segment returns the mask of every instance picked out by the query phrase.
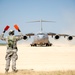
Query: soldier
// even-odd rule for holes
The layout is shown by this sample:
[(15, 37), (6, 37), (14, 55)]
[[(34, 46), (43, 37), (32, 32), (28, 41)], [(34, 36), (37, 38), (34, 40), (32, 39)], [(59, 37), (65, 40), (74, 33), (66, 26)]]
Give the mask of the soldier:
[(9, 37), (8, 35), (5, 39), (4, 34), (9, 28), (9, 26), (6, 26), (0, 38), (2, 40), (6, 41), (7, 43), (7, 47), (5, 59), (6, 59), (6, 69), (5, 67), (6, 74), (9, 70), (10, 64), (11, 59), (12, 61), (12, 70), (15, 72), (19, 71), (16, 69), (16, 61), (18, 58), (17, 52), (18, 50), (17, 45), (17, 41), (21, 40), (22, 39), (27, 39), (27, 36), (23, 36), (18, 26), (16, 25), (14, 25), (15, 29), (18, 30), (18, 31), (20, 35), (16, 36), (14, 34), (14, 30), (10, 30), (9, 33)]

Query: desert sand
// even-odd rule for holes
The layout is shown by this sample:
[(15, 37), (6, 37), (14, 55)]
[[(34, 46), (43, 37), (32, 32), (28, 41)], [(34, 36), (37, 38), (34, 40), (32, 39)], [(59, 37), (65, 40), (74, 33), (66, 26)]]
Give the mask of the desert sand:
[[(20, 44), (22, 45), (18, 45), (18, 56), (17, 65), (16, 65), (18, 70), (19, 68), (20, 70), (23, 69), (31, 70), (40, 71), (60, 71), (58, 70), (64, 71), (71, 70), (75, 70), (75, 46), (63, 46), (59, 47), (55, 46), (49, 47), (29, 47), (31, 46), (24, 44)], [(5, 61), (6, 63), (5, 58), (6, 50), (6, 46), (0, 46), (0, 73), (4, 73), (5, 71)], [(10, 73), (12, 70), (10, 66), (10, 68)], [(11, 67), (12, 65), (12, 60), (11, 62)]]

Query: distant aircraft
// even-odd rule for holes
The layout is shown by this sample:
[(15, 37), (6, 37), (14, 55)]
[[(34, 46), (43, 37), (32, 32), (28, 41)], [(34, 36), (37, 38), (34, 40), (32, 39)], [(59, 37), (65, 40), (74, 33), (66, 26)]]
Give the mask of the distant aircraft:
[(30, 37), (33, 36), (34, 36), (34, 42), (33, 40), (32, 44), (29, 45), (34, 46), (52, 46), (52, 43), (50, 43), (49, 38), (49, 36), (53, 36), (51, 37), (55, 36), (55, 39), (59, 39), (60, 36), (64, 36), (64, 39), (67, 35), (68, 39), (68, 40), (72, 40), (73, 38), (73, 37), (66, 34), (58, 34), (58, 35), (55, 33), (50, 33), (52, 32), (46, 33), (44, 33), (43, 30), (42, 26), (42, 22), (51, 22), (55, 23), (55, 21), (47, 21), (43, 20), (40, 20), (36, 21), (31, 21), (26, 23), (40, 22), (41, 24), (41, 31), (40, 32), (36, 34), (35, 33), (31, 33), (25, 34)]

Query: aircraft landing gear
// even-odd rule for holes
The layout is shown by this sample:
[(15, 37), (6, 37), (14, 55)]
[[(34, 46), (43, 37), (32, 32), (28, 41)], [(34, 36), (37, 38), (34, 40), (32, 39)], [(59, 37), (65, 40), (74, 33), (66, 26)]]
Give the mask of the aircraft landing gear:
[(35, 44), (31, 44), (31, 46), (38, 46)]
[(46, 46), (52, 46), (52, 43), (46, 43)]
[(29, 44), (32, 46), (36, 46), (34, 47), (41, 46), (52, 46), (52, 43), (48, 43), (39, 45), (35, 44)]

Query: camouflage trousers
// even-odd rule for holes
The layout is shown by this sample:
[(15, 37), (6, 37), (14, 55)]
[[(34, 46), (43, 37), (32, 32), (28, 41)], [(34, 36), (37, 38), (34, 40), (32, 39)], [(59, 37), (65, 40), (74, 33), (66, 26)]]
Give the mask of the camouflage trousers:
[(15, 51), (11, 51), (11, 50), (7, 52), (5, 57), (6, 61), (6, 66), (5, 70), (8, 71), (10, 66), (10, 62), (12, 59), (12, 69), (13, 71), (16, 70), (16, 61), (18, 58), (17, 52)]

